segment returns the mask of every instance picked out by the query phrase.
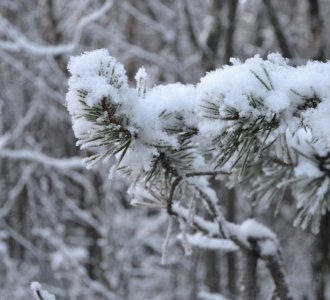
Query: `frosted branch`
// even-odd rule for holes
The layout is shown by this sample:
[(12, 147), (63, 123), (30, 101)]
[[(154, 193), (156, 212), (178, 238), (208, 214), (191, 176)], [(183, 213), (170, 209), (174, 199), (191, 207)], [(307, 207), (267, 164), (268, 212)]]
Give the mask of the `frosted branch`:
[(45, 166), (60, 169), (82, 169), (83, 167), (82, 159), (78, 157), (66, 158), (54, 158), (37, 151), (22, 149), (23, 150), (7, 149), (0, 149), (0, 157), (3, 158), (17, 160), (22, 160), (39, 163)]
[[(330, 130), (326, 125), (330, 108), (330, 63), (309, 62), (304, 66), (292, 67), (278, 54), (270, 54), (266, 60), (256, 56), (242, 63), (236, 61), (233, 66), (227, 66), (206, 74), (196, 86), (179, 84), (162, 85), (146, 90), (145, 73), (141, 68), (138, 78), (138, 91), (129, 86), (123, 65), (110, 56), (107, 50), (101, 49), (72, 59), (69, 66), (71, 75), (67, 97), (68, 108), (72, 118), (74, 132), (82, 148), (106, 146), (106, 150), (101, 154), (96, 154), (88, 160), (92, 163), (107, 157), (116, 156), (121, 168), (133, 178), (133, 182), (143, 181), (148, 189), (163, 186), (159, 194), (167, 198), (168, 210), (170, 214), (175, 191), (182, 179), (221, 174), (228, 175), (233, 185), (243, 180), (247, 189), (263, 197), (283, 194), (283, 188), (290, 187), (297, 198), (299, 213), (296, 223), (305, 225), (313, 218), (313, 231), (317, 233), (320, 217), (330, 203), (330, 185), (328, 165), (330, 149)], [(168, 68), (168, 63), (145, 53), (143, 49), (137, 49), (145, 56)], [(217, 205), (208, 201), (210, 212), (219, 217)], [(306, 192), (305, 185), (310, 186), (313, 193)], [(280, 159), (285, 153), (285, 161)], [(200, 170), (213, 170), (206, 173)], [(258, 170), (257, 176), (252, 175)], [(205, 194), (202, 198), (208, 200)]]
[(25, 37), (17, 30), (6, 20), (2, 18), (0, 20), (2, 25), (10, 29), (10, 36), (14, 41), (12, 42), (0, 41), (0, 48), (7, 51), (14, 52), (24, 51), (29, 53), (33, 55), (42, 56), (54, 56), (73, 52), (76, 48), (81, 38), (83, 30), (87, 25), (99, 19), (110, 10), (113, 4), (113, 0), (107, 0), (99, 9), (84, 17), (78, 22), (73, 38), (71, 43), (67, 44), (52, 46), (46, 46), (35, 43), (30, 41)]

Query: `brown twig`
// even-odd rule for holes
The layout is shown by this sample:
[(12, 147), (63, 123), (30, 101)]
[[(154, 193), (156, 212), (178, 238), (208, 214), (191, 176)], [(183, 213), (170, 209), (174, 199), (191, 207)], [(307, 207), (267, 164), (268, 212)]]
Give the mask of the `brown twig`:
[(120, 122), (115, 119), (108, 106), (106, 103), (106, 97), (103, 97), (101, 101), (102, 107), (103, 112), (106, 112), (107, 114), (108, 119), (110, 123), (116, 125), (121, 126)]
[[(106, 97), (103, 97), (101, 101), (102, 108), (103, 112), (105, 112), (107, 113), (108, 121), (113, 125), (119, 126), (118, 127), (118, 131), (122, 132), (126, 134), (131, 137), (131, 132), (125, 128), (123, 126), (121, 122), (117, 120), (114, 116), (114, 113), (112, 113), (106, 102)], [(137, 136), (136, 132), (133, 136), (136, 138)]]
[(286, 167), (292, 168), (296, 167), (296, 164), (292, 163), (288, 163), (284, 161), (279, 159), (280, 158), (274, 157), (270, 157), (270, 161), (276, 164)]
[(232, 172), (222, 171), (207, 171), (205, 172), (194, 172), (185, 174), (183, 177), (176, 174), (177, 175), (176, 179), (172, 183), (169, 195), (167, 202), (167, 206), (166, 206), (168, 215), (172, 215), (173, 214), (172, 207), (173, 203), (173, 199), (175, 191), (180, 182), (182, 181), (184, 177), (190, 177), (207, 176), (211, 176), (223, 174), (224, 175), (230, 175), (231, 173)]
[(192, 177), (203, 176), (207, 176), (224, 175), (229, 175), (232, 173), (229, 171), (206, 171), (204, 172), (194, 172), (185, 174), (185, 177)]
[(167, 202), (167, 212), (169, 215), (173, 215), (172, 204), (173, 206), (173, 198), (175, 190), (178, 185), (182, 179), (181, 175), (180, 177), (179, 175), (174, 181), (172, 184), (171, 188)]

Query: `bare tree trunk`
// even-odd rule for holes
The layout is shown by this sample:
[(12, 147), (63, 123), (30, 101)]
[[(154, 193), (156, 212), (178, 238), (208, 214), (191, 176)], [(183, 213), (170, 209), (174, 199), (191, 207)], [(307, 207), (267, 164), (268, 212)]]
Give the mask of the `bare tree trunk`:
[[(129, 43), (133, 45), (135, 44), (135, 40), (136, 24), (137, 26), (135, 18), (131, 17), (127, 19), (127, 20), (125, 28), (125, 38), (127, 41)], [(125, 62), (125, 63), (128, 76), (131, 79), (133, 79), (137, 68), (136, 67), (134, 59), (131, 59)], [(132, 6), (136, 7), (136, 0), (131, 0), (130, 3)]]
[[(205, 278), (205, 283), (208, 287), (210, 292), (215, 293), (219, 293), (221, 290), (221, 284), (220, 279), (221, 281), (220, 270), (220, 258), (217, 254), (217, 250), (207, 250), (204, 254), (204, 262), (206, 271)], [(205, 219), (212, 220), (212, 219), (208, 214)], [(213, 182), (214, 188), (218, 187), (215, 182), (214, 183)]]
[(263, 7), (258, 8), (256, 11), (256, 14), (255, 23), (253, 27), (253, 31), (252, 42), (258, 49), (263, 50), (264, 36), (263, 38), (262, 32), (265, 27), (265, 22), (266, 18)]
[(242, 251), (243, 259), (243, 266), (242, 285), (241, 290), (242, 288), (242, 300), (256, 300), (258, 295), (258, 291), (257, 270), (258, 256), (256, 252), (252, 250), (251, 251), (247, 250), (243, 250), (245, 251)]
[(267, 9), (267, 10), (270, 20), (271, 23), (274, 28), (277, 39), (283, 54), (285, 57), (290, 58), (294, 57), (294, 54), (291, 46), (287, 37), (285, 33), (285, 31), (279, 19), (277, 12), (278, 11), (274, 4), (274, 0), (263, 0), (264, 3)]
[[(237, 293), (236, 281), (237, 281), (236, 261), (237, 261), (235, 252), (231, 252), (233, 253), (228, 253), (227, 258), (227, 267), (228, 289), (232, 297), (236, 297)], [(236, 213), (236, 194), (235, 189), (230, 189), (228, 190), (227, 201), (227, 217), (228, 221), (235, 223)]]
[[(57, 31), (56, 26), (56, 21), (54, 15), (54, 4), (53, 0), (39, 0), (40, 7), (42, 7), (43, 13), (42, 20), (41, 20), (43, 31), (43, 35), (45, 40), (51, 44), (54, 45), (60, 44), (59, 43), (61, 39), (61, 34)], [(67, 62), (65, 61), (61, 55), (59, 56), (54, 56), (54, 58), (56, 62), (63, 72), (66, 72), (67, 68), (66, 67)]]
[(234, 34), (236, 26), (236, 16), (238, 0), (229, 0), (228, 3), (229, 7), (228, 14), (228, 18), (229, 22), (226, 35), (225, 49), (224, 58), (224, 63), (229, 63), (230, 58), (232, 57), (234, 53), (233, 48), (234, 50)]
[(219, 267), (220, 261), (216, 251), (215, 250), (211, 250), (209, 251), (205, 251), (205, 256), (206, 276), (206, 280), (205, 280), (210, 292), (215, 293), (219, 293), (220, 291), (220, 280)]
[(265, 261), (275, 284), (276, 290), (276, 294), (280, 300), (294, 300), (290, 293), (288, 282), (287, 282), (282, 259), (280, 249), (278, 249), (278, 253), (275, 255), (262, 256), (257, 249), (259, 249), (258, 244), (258, 240), (250, 239), (250, 243), (252, 246), (251, 250), (246, 249), (242, 249), (243, 257), (243, 268), (242, 291), (242, 300), (253, 300), (257, 299), (259, 289), (258, 285), (257, 264), (259, 258)]
[(325, 294), (327, 286), (327, 275), (330, 270), (330, 212), (327, 212), (327, 214), (323, 216), (320, 227), (320, 231), (316, 238), (312, 259), (314, 293), (316, 300), (326, 300), (326, 294)]
[(203, 49), (202, 45), (200, 42), (198, 34), (198, 30), (196, 26), (196, 24), (193, 17), (190, 4), (190, 0), (185, 0), (184, 3), (184, 11), (187, 21), (188, 32), (190, 39), (196, 50), (201, 51), (205, 51), (205, 49)]
[(223, 29), (223, 25), (221, 21), (221, 12), (224, 4), (224, 0), (213, 0), (212, 4), (210, 8), (210, 14), (212, 17), (212, 26), (209, 31), (206, 41), (206, 45), (209, 50), (209, 53), (203, 52), (202, 55), (202, 65), (206, 71), (210, 71), (216, 67), (216, 60), (218, 52), (218, 47), (222, 34)]
[(198, 300), (198, 281), (195, 275), (197, 273), (199, 262), (199, 250), (198, 250), (194, 252), (192, 257), (193, 263), (189, 273), (190, 279), (189, 281), (191, 284), (192, 285), (191, 292), (189, 299), (194, 300)]
[(316, 53), (314, 59), (325, 61), (325, 49), (324, 41), (322, 35), (323, 21), (321, 16), (320, 13), (319, 1), (317, 0), (308, 0), (309, 4), (309, 10), (311, 26), (311, 30), (313, 37), (313, 42), (314, 46), (316, 49)]

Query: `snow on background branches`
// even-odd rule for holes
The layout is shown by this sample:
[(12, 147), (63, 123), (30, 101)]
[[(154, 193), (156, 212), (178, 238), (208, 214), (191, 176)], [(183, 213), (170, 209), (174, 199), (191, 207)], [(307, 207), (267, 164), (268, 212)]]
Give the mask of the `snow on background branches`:
[[(125, 65), (129, 86), (134, 86), (134, 75), (139, 100), (148, 98), (155, 105), (150, 93), (163, 96), (157, 108), (163, 107), (170, 86), (155, 88), (155, 83), (191, 82), (189, 99), (184, 104), (182, 95), (189, 95), (187, 85), (173, 85), (172, 92), (182, 91), (181, 102), (176, 103), (178, 109), (202, 96), (196, 94), (196, 84), (205, 73), (229, 62), (230, 57), (239, 57), (242, 61), (257, 54), (264, 59), (271, 52), (279, 52), (290, 59), (290, 66), (304, 65), (308, 59), (324, 61), (329, 57), (330, 1), (319, 0), (289, 1), (284, 0), (210, 1), (186, 0), (118, 0), (94, 1), (35, 0), (27, 1), (1, 0), (0, 5), (0, 183), (0, 298), (17, 300), (34, 298), (30, 288), (31, 282), (40, 281), (43, 286), (34, 285), (43, 297), (45, 290), (62, 300), (119, 299), (236, 299), (243, 295), (239, 289), (243, 278), (254, 278), (251, 272), (243, 277), (241, 273), (241, 249), (258, 251), (266, 248), (280, 250), (277, 245), (282, 244), (284, 265), (293, 294), (298, 299), (329, 298), (328, 262), (330, 211), (322, 216), (319, 234), (291, 227), (299, 206), (297, 223), (310, 223), (303, 208), (316, 211), (323, 205), (299, 193), (315, 195), (325, 193), (328, 186), (322, 175), (328, 171), (328, 159), (319, 154), (311, 132), (312, 148), (306, 143), (308, 158), (299, 154), (289, 144), (293, 134), (282, 134), (276, 141), (276, 147), (270, 145), (279, 121), (256, 113), (253, 119), (240, 117), (232, 107), (222, 111), (222, 117), (234, 119), (214, 121), (208, 134), (201, 134), (204, 119), (206, 125), (219, 116), (219, 107), (225, 107), (226, 99), (194, 105), (194, 115), (189, 112), (185, 115), (161, 111), (161, 117), (149, 123), (155, 130), (142, 132), (143, 114), (152, 115), (152, 111), (139, 112), (140, 120), (129, 121), (126, 109), (103, 101), (100, 111), (86, 107), (91, 121), (104, 110), (114, 115), (110, 122), (124, 125), (104, 130), (113, 137), (111, 142), (100, 147), (78, 149), (69, 114), (64, 104), (68, 78), (67, 65), (69, 58), (92, 49), (104, 48)], [(267, 264), (259, 264), (260, 298), (269, 299), (275, 288), (267, 266), (271, 264), (276, 274), (280, 256), (272, 251), (272, 255), (261, 258)], [(103, 154), (116, 153), (118, 163), (126, 147), (126, 153), (107, 179), (115, 159), (106, 160), (87, 171), (82, 162), (82, 157), (89, 157), (90, 167)], [(309, 103), (312, 107), (299, 105), (301, 113), (320, 109), (317, 94)], [(266, 75), (260, 65), (252, 70), (270, 88)], [(267, 88), (255, 75), (249, 78), (268, 95)], [(250, 98), (256, 112), (265, 112), (256, 99)], [(277, 237), (261, 229), (257, 220), (270, 227)], [(307, 93), (296, 97), (314, 95), (307, 83), (301, 85)], [(237, 140), (226, 133), (231, 123), (233, 134), (242, 133)], [(167, 212), (171, 214), (172, 224), (166, 234)], [(300, 172), (307, 182), (294, 183)], [(201, 123), (186, 124), (190, 116)], [(108, 126), (109, 118), (94, 127)], [(264, 140), (273, 152), (260, 147)], [(252, 130), (254, 134), (250, 145), (246, 139)], [(128, 203), (143, 205), (148, 209), (136, 208)], [(162, 248), (167, 262), (161, 265)], [(223, 76), (228, 85), (234, 78)], [(225, 89), (215, 82), (214, 90)], [(147, 154), (152, 161), (140, 161)], [(101, 134), (93, 143), (103, 142)], [(130, 161), (139, 167), (132, 171)], [(204, 138), (199, 145), (195, 145), (197, 138)], [(288, 187), (294, 188), (295, 201)], [(239, 79), (235, 90), (240, 90), (241, 83)], [(275, 78), (272, 74), (272, 84), (276, 90)], [(144, 139), (156, 144), (145, 145)], [(129, 184), (131, 194), (126, 193)]]

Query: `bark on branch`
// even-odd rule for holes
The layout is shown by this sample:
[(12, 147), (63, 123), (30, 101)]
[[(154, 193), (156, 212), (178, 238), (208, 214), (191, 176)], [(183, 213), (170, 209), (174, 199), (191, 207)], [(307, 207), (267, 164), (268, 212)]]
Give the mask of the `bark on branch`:
[[(207, 204), (213, 222), (207, 221), (205, 219), (195, 216), (192, 223), (198, 230), (210, 236), (219, 236), (231, 240), (241, 251), (243, 255), (243, 277), (242, 300), (256, 300), (258, 295), (258, 289), (257, 266), (258, 259), (264, 260), (270, 272), (273, 279), (278, 297), (282, 300), (293, 300), (286, 278), (281, 251), (276, 235), (271, 230), (254, 220), (248, 220), (249, 224), (245, 223), (238, 225), (227, 221), (223, 215), (218, 203), (201, 190), (199, 190), (201, 196)], [(187, 221), (189, 213), (186, 209), (174, 205), (171, 212), (175, 216), (180, 217)], [(177, 183), (173, 185), (174, 189), (180, 181), (180, 176)], [(218, 223), (218, 228), (213, 226)], [(171, 196), (174, 192), (172, 190)]]
[(277, 293), (280, 299), (283, 300), (293, 300), (293, 298), (290, 293), (288, 284), (286, 280), (282, 258), (278, 255), (274, 256), (270, 256), (263, 258), (266, 260), (267, 266), (271, 274), (275, 284)]

